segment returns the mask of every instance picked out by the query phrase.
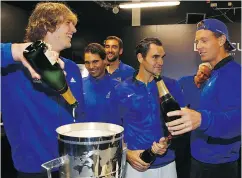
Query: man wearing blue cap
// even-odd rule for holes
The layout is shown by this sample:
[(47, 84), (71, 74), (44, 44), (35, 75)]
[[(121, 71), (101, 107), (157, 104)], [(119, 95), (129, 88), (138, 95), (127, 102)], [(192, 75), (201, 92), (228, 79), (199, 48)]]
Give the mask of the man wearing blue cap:
[(234, 48), (229, 39), (228, 31), (226, 25), (221, 21), (214, 19), (208, 19), (198, 22), (195, 40), (197, 48), (203, 62), (209, 62), (213, 68), (210, 78), (204, 87), (201, 95), (200, 106), (197, 111), (186, 108), (184, 108), (180, 111), (174, 111), (167, 114), (169, 116), (181, 115), (181, 118), (175, 121), (170, 122), (167, 124), (169, 131), (171, 131), (173, 135), (177, 135), (188, 132), (192, 130), (191, 139), (191, 151), (192, 157), (191, 174), (191, 178), (212, 178), (216, 177), (223, 178), (236, 178), (238, 166), (237, 161), (239, 157), (239, 151), (241, 143), (241, 66), (234, 61), (233, 57), (229, 55), (229, 51), (233, 50)]

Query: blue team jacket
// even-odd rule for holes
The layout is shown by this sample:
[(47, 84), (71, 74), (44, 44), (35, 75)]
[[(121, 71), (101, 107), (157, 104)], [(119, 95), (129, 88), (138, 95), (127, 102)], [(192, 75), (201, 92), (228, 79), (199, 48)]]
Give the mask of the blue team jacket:
[(110, 73), (111, 78), (118, 81), (119, 82), (123, 81), (128, 78), (132, 76), (133, 76), (134, 72), (135, 72), (134, 68), (128, 65), (123, 63), (120, 61), (119, 67), (111, 74)]
[(183, 92), (184, 96), (184, 101), (186, 105), (190, 104), (190, 108), (195, 109), (199, 109), (200, 99), (201, 92), (204, 85), (202, 85), (199, 89), (194, 82), (194, 76), (186, 76), (179, 79), (178, 82)]
[(104, 122), (108, 123), (121, 124), (118, 120), (117, 113), (115, 113), (113, 108), (116, 107), (115, 103), (111, 102), (110, 97), (110, 95), (114, 88), (119, 82), (115, 80), (111, 79), (110, 75), (109, 74), (105, 74), (104, 78), (98, 79), (95, 78), (90, 75), (84, 78), (83, 79), (83, 91), (86, 109), (85, 108), (85, 113), (86, 119), (85, 117), (85, 122)]
[(198, 160), (205, 163), (217, 164), (231, 162), (237, 160), (239, 157), (239, 151), (241, 143), (241, 66), (234, 61), (233, 57), (229, 56), (221, 61), (215, 66), (210, 78), (204, 87), (201, 96), (200, 110), (202, 117), (202, 119), (200, 127), (193, 131), (191, 137), (191, 152), (193, 157)]
[[(48, 87), (43, 83), (34, 83), (27, 69), (20, 63), (13, 60), (11, 52), (11, 44), (1, 44), (1, 81), (2, 111), (4, 127), (11, 147), (12, 156), (15, 168), (19, 171), (29, 173), (38, 173), (43, 171), (41, 164), (59, 156), (58, 151), (58, 146), (56, 128), (62, 125), (73, 123), (73, 119), (71, 113), (71, 108), (67, 105), (62, 96), (61, 96)], [(67, 59), (62, 59), (65, 63), (65, 70), (67, 73), (66, 79), (71, 90), (76, 99), (78, 100), (79, 104), (78, 112), (83, 112), (84, 104), (82, 88), (81, 75), (79, 69), (75, 63)], [(81, 117), (76, 119), (80, 121)], [(77, 115), (81, 116), (80, 113)]]

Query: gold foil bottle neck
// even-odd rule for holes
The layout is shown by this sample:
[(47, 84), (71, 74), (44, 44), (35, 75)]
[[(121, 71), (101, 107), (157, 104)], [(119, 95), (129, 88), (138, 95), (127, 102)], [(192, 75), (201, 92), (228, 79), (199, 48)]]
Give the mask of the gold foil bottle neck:
[(169, 91), (166, 86), (163, 80), (162, 79), (156, 82), (156, 84), (158, 89), (159, 95), (159, 97), (161, 97), (169, 93)]
[(65, 100), (71, 105), (75, 103), (76, 101), (76, 100), (71, 91), (69, 87), (68, 86), (68, 90), (64, 93), (62, 95)]

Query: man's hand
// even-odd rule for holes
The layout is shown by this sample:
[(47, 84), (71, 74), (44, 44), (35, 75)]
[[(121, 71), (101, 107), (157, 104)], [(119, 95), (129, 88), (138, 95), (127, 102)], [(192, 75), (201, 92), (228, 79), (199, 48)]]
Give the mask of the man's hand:
[(39, 79), (41, 78), (39, 74), (35, 71), (27, 61), (23, 55), (23, 52), (26, 48), (27, 47), (31, 44), (33, 43), (19, 43), (17, 44), (12, 44), (12, 47), (11, 47), (13, 59), (16, 61), (22, 62), (22, 63), (29, 71), (33, 79)]
[(166, 124), (168, 128), (172, 135), (179, 135), (188, 132), (197, 128), (201, 125), (201, 114), (198, 112), (194, 110), (186, 108), (182, 108), (182, 110), (173, 111), (168, 113), (167, 114), (168, 117), (173, 116), (181, 116), (181, 118), (167, 123)]
[(159, 141), (159, 143), (153, 142), (152, 148), (152, 152), (156, 154), (163, 155), (166, 151), (168, 146), (167, 144), (168, 138), (162, 137)]
[(146, 163), (142, 160), (141, 161), (140, 154), (145, 150), (127, 150), (127, 160), (133, 168), (141, 172), (146, 171), (150, 166), (150, 164)]

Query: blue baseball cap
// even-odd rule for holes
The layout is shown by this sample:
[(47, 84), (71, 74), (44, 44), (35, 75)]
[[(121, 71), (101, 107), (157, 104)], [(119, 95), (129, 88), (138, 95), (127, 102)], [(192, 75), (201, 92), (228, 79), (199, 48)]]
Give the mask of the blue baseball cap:
[(231, 42), (229, 40), (228, 30), (226, 25), (221, 21), (216, 19), (205, 19), (201, 21), (197, 24), (197, 31), (203, 29), (210, 30), (210, 31), (222, 34), (226, 36), (226, 40), (229, 46), (229, 51), (231, 51), (235, 49), (235, 48)]

